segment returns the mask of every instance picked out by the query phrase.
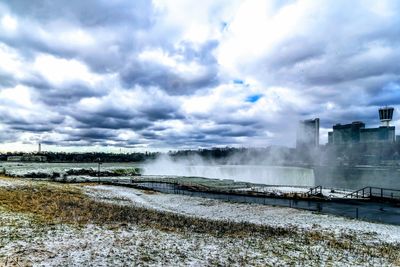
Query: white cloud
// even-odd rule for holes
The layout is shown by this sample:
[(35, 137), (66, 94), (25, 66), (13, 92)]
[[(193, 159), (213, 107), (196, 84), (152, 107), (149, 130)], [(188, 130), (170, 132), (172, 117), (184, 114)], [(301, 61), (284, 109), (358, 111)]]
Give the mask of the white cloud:
[(44, 1), (40, 7), (27, 1), (22, 8), (13, 1), (0, 4), (0, 98), (1, 104), (0, 125), (17, 139), (27, 141), (42, 137), (66, 145), (109, 145), (133, 147), (192, 147), (223, 144), (248, 145), (289, 144), (294, 140), (296, 120), (320, 116), (325, 135), (328, 128), (334, 121), (360, 120), (375, 123), (376, 105), (388, 102), (396, 107), (400, 104), (396, 87), (399, 83), (400, 37), (399, 3), (395, 1), (296, 0), (288, 1), (218, 1), (156, 0), (154, 1), (98, 1), (90, 2), (72, 1), (67, 4), (50, 1)]
[(170, 55), (160, 49), (154, 50), (146, 50), (142, 52), (138, 55), (138, 59), (142, 61), (146, 61), (156, 63), (172, 69), (172, 71), (180, 74), (185, 76), (185, 78), (189, 78), (198, 76), (202, 76), (207, 71), (201, 66), (195, 62), (186, 62), (181, 55)]
[(72, 81), (83, 81), (93, 85), (97, 82), (101, 80), (100, 76), (91, 72), (86, 65), (79, 61), (74, 59), (69, 59), (59, 58), (52, 55), (46, 54), (41, 54), (36, 57), (33, 64), (33, 68), (49, 81), (57, 85)]
[(232, 15), (236, 10), (240, 3), (238, 0), (228, 0), (216, 1), (212, 0), (194, 1), (177, 0), (175, 1), (158, 0), (154, 2), (155, 9), (163, 16), (159, 16), (159, 24), (157, 27), (173, 29), (178, 39), (195, 43), (203, 43), (211, 39), (216, 39), (220, 37), (223, 26), (222, 24), (230, 20)]
[(243, 1), (240, 7), (230, 23), (228, 28), (223, 38), (218, 50), (218, 60), (221, 65), (231, 71), (237, 71), (242, 68), (268, 53), (272, 51), (275, 47), (286, 38), (302, 34), (303, 30), (301, 25), (305, 18), (316, 8), (308, 1), (294, 2), (277, 10), (274, 7), (273, 1)]
[(95, 44), (95, 40), (88, 32), (78, 28), (79, 29), (71, 29), (67, 31), (61, 32), (59, 36), (58, 37), (60, 43), (64, 43), (69, 44), (73, 46), (83, 47), (87, 47), (94, 46)]
[(30, 89), (24, 86), (19, 85), (14, 88), (10, 88), (4, 89), (0, 91), (0, 97), (1, 101), (9, 103), (10, 105), (11, 106), (23, 108), (29, 108), (35, 105), (32, 101)]
[(0, 23), (1, 23), (2, 28), (7, 32), (11, 32), (11, 33), (16, 31), (18, 26), (18, 22), (17, 19), (9, 15), (4, 15), (1, 19)]
[(14, 76), (22, 78), (25, 74), (26, 70), (24, 70), (24, 66), (25, 64), (19, 55), (17, 50), (14, 49), (2, 43), (0, 43), (0, 73), (2, 72), (6, 73), (10, 76)]

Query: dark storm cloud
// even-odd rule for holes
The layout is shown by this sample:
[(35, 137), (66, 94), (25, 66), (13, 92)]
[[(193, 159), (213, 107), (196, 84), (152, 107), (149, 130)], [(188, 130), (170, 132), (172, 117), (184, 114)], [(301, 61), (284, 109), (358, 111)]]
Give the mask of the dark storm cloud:
[[(392, 54), (386, 58), (368, 58), (368, 55), (364, 58), (352, 60), (352, 58), (346, 58), (331, 60), (326, 60), (326, 62), (322, 64), (313, 66), (310, 71), (307, 71), (308, 75), (306, 75), (305, 80), (307, 82), (311, 85), (333, 85), (344, 82), (355, 81), (366, 78), (379, 76), (387, 74), (391, 74), (400, 75), (400, 68), (396, 67), (396, 63), (400, 58), (400, 54)], [(359, 56), (363, 58), (363, 55)]]
[(60, 124), (64, 121), (64, 117), (44, 114), (41, 116), (36, 115), (28, 118), (28, 119), (17, 116), (19, 115), (12, 114), (12, 111), (3, 111), (0, 117), (0, 123), (7, 125), (9, 129), (14, 130), (18, 132), (29, 132), (33, 133), (44, 132), (48, 132), (54, 130)]
[[(279, 42), (251, 68), (252, 74), (257, 73), (260, 79), (278, 86), (287, 86), (297, 91), (302, 91), (304, 96), (309, 98), (311, 102), (308, 106), (303, 106), (297, 113), (303, 118), (321, 117), (322, 127), (330, 128), (337, 123), (350, 123), (357, 120), (363, 121), (370, 126), (379, 124), (377, 107), (387, 105), (396, 106), (400, 104), (400, 96), (395, 88), (400, 78), (400, 68), (398, 63), (400, 59), (400, 19), (397, 15), (400, 10), (400, 4), (395, 1), (382, 1), (381, 10), (366, 3), (360, 2), (337, 1), (337, 3), (325, 3), (310, 21), (303, 21), (293, 29), (293, 34), (286, 36)], [(333, 104), (331, 109), (325, 109), (328, 103)]]
[(270, 57), (265, 61), (265, 65), (267, 65), (272, 69), (278, 70), (283, 68), (292, 67), (299, 64), (320, 58), (324, 55), (325, 51), (324, 43), (319, 43), (311, 39), (312, 38), (301, 36), (303, 37), (296, 37), (285, 41), (275, 48), (272, 53), (272, 57)]
[(80, 124), (75, 126), (79, 128), (95, 128), (93, 127), (108, 129), (127, 129), (133, 131), (139, 131), (151, 127), (155, 122), (173, 119), (180, 119), (184, 118), (179, 109), (178, 103), (172, 102), (165, 96), (159, 95), (156, 90), (149, 93), (146, 91), (137, 91), (134, 95), (130, 95), (127, 97), (136, 98), (141, 98), (140, 103), (129, 102), (125, 103), (122, 99), (117, 99), (113, 96), (108, 96), (101, 101), (95, 109), (89, 104), (83, 104), (73, 109), (67, 111), (69, 115), (76, 120)]
[(13, 78), (6, 74), (1, 74), (1, 71), (0, 74), (0, 89), (6, 87), (12, 87), (16, 85), (17, 83), (17, 81)]
[(52, 145), (64, 147), (68, 147), (72, 146), (77, 147), (84, 147), (91, 146), (99, 144), (102, 144), (97, 141), (93, 140), (83, 140), (78, 137), (79, 138), (67, 138), (63, 140), (41, 140), (41, 143), (45, 145)]
[(293, 30), (293, 34), (287, 36), (278, 43), (256, 67), (262, 66), (270, 71), (274, 79), (282, 85), (282, 82), (300, 81), (307, 86), (334, 85), (345, 82), (358, 80), (370, 77), (393, 73), (399, 75), (400, 69), (396, 63), (400, 58), (398, 47), (400, 40), (400, 19), (397, 15), (383, 14), (386, 12), (395, 14), (400, 9), (400, 5), (395, 1), (383, 1), (382, 6), (387, 2), (390, 9), (381, 14), (367, 4), (357, 1), (351, 3), (347, 1), (337, 1), (337, 3), (324, 3), (310, 21), (303, 21)]
[(83, 98), (88, 97), (97, 97), (102, 96), (102, 92), (91, 87), (87, 85), (78, 83), (74, 84), (66, 85), (60, 88), (53, 88), (44, 94), (41, 95), (42, 99), (46, 104), (51, 105), (66, 105), (70, 103), (76, 102)]
[[(13, 47), (19, 48), (21, 54), (28, 58), (34, 57), (37, 52), (52, 54), (65, 58), (77, 58), (87, 63), (93, 71), (101, 72), (118, 71), (129, 54), (138, 48), (139, 44), (144, 41), (136, 34), (151, 27), (153, 23), (153, 11), (151, 1), (69, 1), (51, 1), (43, 0), (34, 2), (30, 1), (18, 0), (6, 4), (11, 12), (19, 17), (22, 25), (17, 35), (10, 35), (0, 33), (1, 40)], [(80, 47), (81, 35), (76, 35), (75, 40), (72, 38), (64, 42), (60, 35), (69, 31), (76, 33), (83, 30), (94, 38), (95, 43)]]
[(226, 124), (230, 124), (238, 126), (256, 126), (262, 123), (259, 119), (260, 118), (253, 117), (255, 118), (244, 117), (240, 117), (233, 115), (225, 115), (227, 116), (222, 116), (216, 119), (216, 122), (219, 122), (217, 123), (222, 125)]
[(149, 130), (145, 130), (140, 132), (141, 136), (149, 140), (158, 140), (156, 139), (160, 138), (160, 136), (157, 132)]
[(332, 126), (338, 124), (338, 123), (343, 124), (347, 124), (351, 123), (355, 121), (362, 121), (367, 124), (366, 127), (371, 127), (379, 123), (378, 116), (378, 109), (374, 108), (343, 109), (342, 111), (332, 111), (326, 114), (321, 122), (321, 127), (328, 128), (332, 128)]
[(373, 105), (379, 106), (396, 105), (400, 105), (400, 83), (391, 83), (386, 86), (379, 92), (375, 95), (373, 96), (372, 101), (368, 104)]
[[(239, 1), (230, 8), (231, 2), (210, 3), (204, 18), (199, 18), (200, 10), (181, 9), (182, 17), (168, 14), (180, 4), (167, 1), (157, 10), (153, 1), (42, 0), (38, 1), (14, 0), (0, 3), (0, 125), (4, 131), (0, 135), (0, 140), (34, 140), (44, 136), (48, 143), (69, 146), (111, 145), (131, 147), (150, 146), (190, 147), (247, 144), (254, 139), (273, 140), (274, 144), (287, 142), (289, 134), (293, 134), (298, 119), (320, 117), (322, 127), (329, 128), (334, 124), (362, 120), (369, 125), (378, 123), (377, 108), (383, 105), (399, 106), (400, 54), (400, 4), (395, 1), (364, 2), (360, 1), (271, 1), (261, 8), (263, 2)], [(42, 56), (48, 56), (55, 65), (37, 67), (35, 62)], [(44, 71), (56, 67), (55, 74), (72, 74), (53, 79), (53, 73)], [(256, 8), (240, 20), (241, 11), (245, 11), (250, 5)], [(72, 72), (71, 65), (80, 67), (89, 73)], [(14, 94), (9, 90), (18, 87), (22, 95)], [(248, 96), (263, 96), (253, 101)], [(220, 91), (224, 86), (229, 87), (229, 92)], [(244, 81), (232, 85), (231, 80)], [(287, 91), (273, 89), (285, 87)], [(35, 137), (22, 137), (26, 133)], [(234, 31), (237, 25), (239, 34)]]
[(168, 105), (153, 105), (155, 106), (150, 106), (144, 107), (140, 110), (142, 114), (141, 115), (141, 116), (146, 117), (150, 120), (155, 121), (159, 120), (178, 119), (182, 119), (185, 117), (178, 111), (176, 106)]
[(245, 127), (232, 124), (233, 125), (216, 125), (208, 127), (200, 127), (185, 131), (171, 131), (171, 129), (144, 130), (139, 132), (144, 138), (156, 141), (160, 141), (164, 144), (167, 144), (173, 147), (205, 147), (237, 144), (238, 142), (235, 138), (250, 138), (260, 134), (260, 129), (255, 128), (252, 126)]
[(33, 125), (30, 123), (28, 124), (18, 124), (14, 125), (10, 124), (10, 128), (14, 130), (28, 132), (46, 132), (50, 131), (54, 129), (54, 126), (48, 125), (49, 124), (43, 125)]
[(255, 136), (258, 134), (257, 130), (252, 127), (241, 127), (234, 124), (230, 125), (219, 125), (215, 127), (213, 127), (209, 129), (204, 129), (200, 131), (203, 133), (209, 136), (215, 136), (223, 138), (226, 137), (248, 137)]
[(58, 114), (39, 113), (37, 114), (29, 114), (32, 116), (26, 117), (20, 116), (15, 112), (18, 111), (18, 107), (15, 107), (15, 110), (9, 109), (4, 109), (4, 106), (8, 106), (12, 105), (12, 103), (10, 104), (2, 99), (0, 99), (0, 103), (2, 106), (2, 111), (0, 114), (0, 121), (4, 122), (8, 124), (22, 124), (26, 125), (31, 124), (43, 124), (47, 123), (52, 124), (59, 124), (63, 122), (65, 118), (65, 117)]
[(135, 85), (148, 86), (156, 86), (172, 95), (180, 95), (191, 94), (195, 91), (204, 87), (215, 86), (218, 82), (218, 71), (216, 59), (212, 55), (213, 50), (217, 47), (218, 42), (214, 41), (208, 41), (199, 48), (194, 48), (193, 44), (185, 42), (181, 44), (179, 49), (166, 50), (171, 55), (183, 57), (183, 62), (195, 63), (204, 68), (203, 73), (198, 73), (192, 74), (183, 72), (183, 74), (173, 67), (164, 65), (159, 62), (135, 60), (129, 64), (121, 71), (120, 75), (123, 82), (126, 87), (131, 87)]
[(7, 130), (4, 130), (0, 131), (0, 142), (5, 142), (3, 143), (11, 142), (15, 142), (16, 138), (20, 135), (13, 130), (5, 129)]
[(196, 77), (188, 78), (183, 75), (181, 76), (169, 68), (158, 64), (148, 63), (149, 64), (136, 62), (129, 66), (123, 71), (121, 73), (121, 77), (126, 87), (131, 87), (135, 85), (150, 86), (157, 86), (172, 95), (190, 94), (194, 91), (207, 86), (215, 85), (217, 81), (216, 73), (212, 69), (203, 75)]
[(114, 114), (108, 114), (103, 116), (96, 114), (75, 114), (74, 117), (78, 122), (83, 123), (78, 127), (83, 128), (90, 128), (94, 127), (108, 129), (123, 129), (138, 130), (143, 129), (153, 124), (149, 121), (140, 117), (134, 117), (132, 116), (128, 118), (124, 119), (112, 117)]
[(7, 4), (12, 11), (24, 17), (28, 17), (34, 20), (46, 22), (56, 20), (61, 17), (66, 20), (71, 21), (76, 21), (87, 27), (109, 25), (120, 25), (124, 26), (128, 22), (136, 26), (143, 27), (148, 26), (152, 17), (148, 15), (152, 12), (151, 2), (143, 0), (127, 1), (123, 1), (87, 0), (83, 1), (77, 0), (71, 0), (67, 2), (60, 0), (41, 0), (37, 1), (14, 0)]
[(212, 136), (205, 136), (201, 135), (197, 136), (188, 136), (184, 138), (182, 136), (176, 135), (178, 136), (171, 136), (167, 139), (163, 140), (165, 144), (173, 148), (178, 148), (182, 147), (187, 148), (210, 147), (220, 146), (227, 145), (225, 146), (232, 145), (237, 144), (237, 143), (234, 138), (224, 137), (224, 138)]
[[(14, 1), (6, 6), (18, 20), (19, 26), (15, 34), (0, 33), (0, 41), (14, 48), (23, 60), (32, 62), (39, 53), (46, 53), (59, 58), (79, 60), (88, 66), (93, 71), (101, 73), (110, 71), (123, 73), (132, 64), (140, 64), (124, 60), (137, 54), (143, 46), (147, 47), (150, 43), (145, 40), (152, 39), (145, 36), (141, 32), (152, 27), (154, 18), (151, 1), (137, 1), (133, 2), (123, 1), (116, 2), (102, 1), (71, 1), (67, 3), (59, 1), (40, 1), (35, 3), (28, 1)], [(37, 132), (49, 132), (53, 130), (64, 135), (64, 141), (56, 140), (59, 144), (83, 144), (100, 143), (110, 140), (117, 140), (116, 131), (122, 129), (137, 131), (152, 126), (154, 121), (183, 118), (173, 103), (151, 99), (148, 103), (139, 108), (115, 107), (105, 104), (97, 109), (83, 110), (73, 106), (83, 98), (98, 98), (104, 96), (109, 89), (100, 90), (99, 85), (94, 86), (80, 81), (67, 81), (60, 84), (52, 83), (33, 71), (28, 77), (1, 79), (1, 86), (11, 86), (19, 83), (29, 87), (31, 93), (35, 95), (35, 101), (45, 104), (44, 109), (50, 109), (70, 118), (67, 122), (59, 121), (59, 127), (55, 127), (49, 118), (43, 117), (49, 123), (43, 125), (34, 120), (26, 120), (13, 116), (3, 116), (2, 122), (9, 125), (14, 131)], [(156, 76), (164, 80), (164, 84), (155, 80), (151, 83), (153, 76), (141, 79), (146, 82), (131, 81), (129, 87), (156, 85), (162, 90), (180, 92), (189, 89), (193, 90), (198, 86), (202, 87), (215, 82), (215, 67), (211, 67), (210, 72), (194, 78), (185, 78), (167, 68), (160, 69)], [(185, 60), (190, 60), (199, 64), (205, 64), (216, 60), (207, 55), (216, 45), (213, 40), (198, 48), (188, 46), (172, 53), (184, 54)], [(72, 32), (81, 30), (95, 40), (95, 44), (80, 45), (80, 40), (76, 39), (77, 43), (60, 42), (59, 34)], [(142, 74), (149, 75), (151, 67), (143, 66)], [(78, 132), (63, 130), (65, 126), (77, 128)], [(175, 91), (166, 79), (174, 79)], [(165, 41), (166, 49), (172, 49), (173, 45)], [(137, 34), (142, 35), (138, 40)]]
[(87, 97), (98, 97), (103, 96), (105, 92), (98, 87), (96, 88), (88, 84), (79, 81), (67, 82), (63, 84), (59, 85), (54, 85), (48, 82), (45, 78), (35, 77), (27, 80), (21, 81), (21, 83), (32, 88), (37, 89), (38, 95), (38, 100), (43, 102), (48, 105), (53, 106), (62, 106), (77, 102), (81, 99)]
[(196, 47), (193, 43), (187, 42), (182, 42), (177, 52), (181, 53), (184, 57), (186, 60), (200, 62), (204, 64), (215, 64), (216, 60), (213, 54), (214, 49), (218, 47), (218, 41), (216, 40), (211, 40), (204, 43), (199, 47)]
[[(352, 83), (356, 84), (372, 77), (379, 77), (385, 75), (400, 75), (400, 69), (396, 63), (400, 58), (400, 53), (397, 48), (400, 43), (398, 41), (390, 43), (383, 34), (381, 38), (382, 43), (378, 43), (372, 45), (368, 42), (376, 42), (376, 40), (370, 40), (360, 46), (356, 51), (352, 51), (350, 54), (333, 51), (329, 51), (329, 44), (323, 43), (307, 46), (306, 42), (299, 43), (306, 43), (304, 47), (299, 48), (298, 43), (290, 45), (296, 50), (289, 51), (285, 51), (285, 48), (280, 48), (280, 52), (268, 57), (268, 70), (272, 71), (274, 81), (289, 84), (300, 82), (302, 86), (320, 86), (331, 87), (346, 83)], [(368, 82), (365, 82), (364, 87), (368, 87)], [(334, 49), (340, 49), (339, 47)], [(351, 84), (346, 85), (351, 86)]]
[(84, 140), (107, 140), (112, 139), (116, 136), (115, 135), (114, 133), (110, 131), (106, 131), (103, 129), (82, 129), (84, 130), (79, 130), (76, 134), (77, 137)]
[(196, 146), (204, 146), (208, 142), (213, 142), (208, 145), (213, 145), (224, 144), (232, 142), (232, 138), (239, 137), (251, 137), (255, 136), (259, 134), (259, 130), (252, 127), (243, 127), (235, 125), (215, 125), (215, 126), (204, 128), (198, 128), (188, 131), (170, 132), (169, 129), (165, 129), (149, 130), (150, 128), (139, 132), (141, 136), (147, 139), (152, 140), (161, 140), (164, 142), (171, 144), (188, 145), (189, 143)]

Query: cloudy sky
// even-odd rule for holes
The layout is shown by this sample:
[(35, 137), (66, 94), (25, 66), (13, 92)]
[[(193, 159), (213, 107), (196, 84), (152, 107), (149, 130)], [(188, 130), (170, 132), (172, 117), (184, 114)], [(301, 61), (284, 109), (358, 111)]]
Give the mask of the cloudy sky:
[(317, 117), (321, 119), (321, 144), (327, 141), (327, 132), (333, 124), (362, 120), (372, 127), (379, 125), (377, 109), (381, 106), (390, 105), (396, 108), (393, 124), (400, 128), (400, 1), (371, 0), (353, 1), (275, 0), (218, 0), (146, 0), (69, 0), (0, 0), (0, 150), (32, 150), (40, 141), (47, 150), (115, 150), (134, 151), (221, 146), (243, 146), (294, 145), (297, 120)]

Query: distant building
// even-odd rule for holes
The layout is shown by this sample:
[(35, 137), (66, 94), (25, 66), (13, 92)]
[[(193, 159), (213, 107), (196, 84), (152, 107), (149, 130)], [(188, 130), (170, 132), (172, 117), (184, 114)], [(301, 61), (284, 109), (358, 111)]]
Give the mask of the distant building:
[(395, 142), (395, 127), (388, 124), (392, 119), (394, 109), (389, 107), (379, 109), (379, 113), (380, 119), (383, 124), (384, 125), (376, 128), (365, 128), (365, 124), (360, 121), (356, 121), (350, 124), (337, 124), (333, 126), (333, 131), (328, 133), (328, 144), (341, 145), (353, 144), (358, 143), (368, 143), (391, 142)]
[(34, 155), (24, 154), (26, 155), (18, 156), (9, 156), (7, 157), (7, 161), (16, 162), (45, 162), (47, 161), (47, 157), (46, 156), (42, 156)]
[(319, 146), (319, 131), (320, 123), (319, 118), (314, 118), (316, 119), (312, 119), (301, 121), (299, 123), (297, 131), (296, 148), (305, 149), (314, 148)]
[(391, 142), (391, 143), (395, 142), (395, 127), (393, 126), (380, 126), (382, 127), (374, 128), (369, 128), (361, 129), (360, 136), (360, 142), (362, 143), (375, 142)]
[(22, 161), (22, 156), (8, 156), (7, 159), (7, 161), (18, 162)]
[(363, 122), (357, 121), (350, 124), (344, 124), (346, 125), (338, 124), (334, 125), (333, 128), (333, 132), (329, 132), (328, 135), (328, 142), (330, 143), (337, 144), (341, 144), (358, 143), (360, 140), (360, 129), (361, 129), (365, 128), (365, 124)]

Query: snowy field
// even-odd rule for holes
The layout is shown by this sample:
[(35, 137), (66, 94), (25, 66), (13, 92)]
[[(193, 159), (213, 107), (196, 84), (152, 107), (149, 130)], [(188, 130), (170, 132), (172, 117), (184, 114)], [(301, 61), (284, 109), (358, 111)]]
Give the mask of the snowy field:
[[(112, 203), (125, 206), (137, 206), (194, 217), (223, 221), (247, 222), (274, 227), (294, 228), (298, 234), (291, 236), (283, 236), (261, 237), (255, 234), (220, 236), (209, 234), (175, 230), (167, 231), (131, 223), (73, 225), (69, 224), (41, 224), (30, 214), (8, 211), (0, 207), (0, 266), (186, 266), (358, 266), (400, 266), (399, 257), (385, 256), (386, 246), (395, 251), (394, 255), (400, 254), (400, 227), (396, 226), (365, 222), (293, 209), (252, 204), (238, 204), (214, 200), (178, 195), (156, 193), (122, 187), (91, 185), (86, 186), (76, 185), (77, 188), (83, 188), (85, 194), (97, 201)], [(0, 179), (0, 188), (17, 188), (33, 182), (18, 179)]]
[(115, 201), (121, 204), (132, 205), (137, 205), (149, 208), (178, 213), (186, 215), (212, 219), (227, 220), (231, 220), (239, 222), (248, 222), (273, 226), (297, 227), (304, 230), (317, 229), (323, 231), (334, 231), (337, 233), (354, 233), (365, 236), (366, 240), (374, 241), (378, 239), (382, 241), (396, 242), (400, 243), (400, 226), (381, 224), (355, 220), (337, 216), (314, 213), (310, 211), (289, 208), (255, 204), (232, 203), (219, 200), (210, 199), (180, 195), (156, 193), (146, 194), (142, 191), (137, 189), (114, 186), (99, 185), (87, 187), (87, 194), (97, 199), (102, 200), (119, 199)]

